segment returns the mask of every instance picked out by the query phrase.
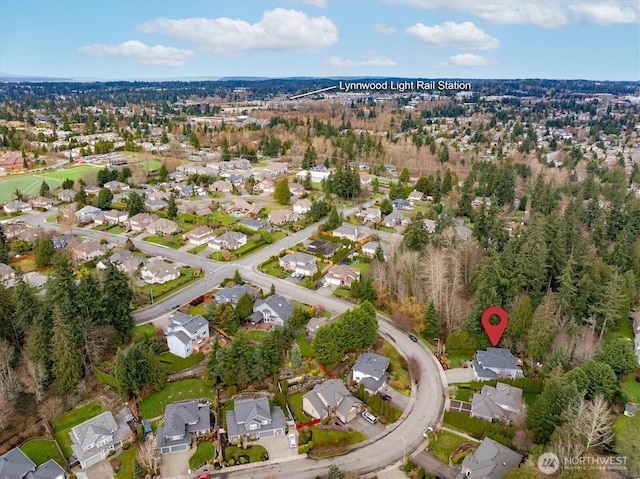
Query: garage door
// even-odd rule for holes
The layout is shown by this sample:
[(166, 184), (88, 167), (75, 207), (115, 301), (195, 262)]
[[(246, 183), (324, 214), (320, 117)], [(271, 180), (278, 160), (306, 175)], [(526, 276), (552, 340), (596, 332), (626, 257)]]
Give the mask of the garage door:
[(170, 452), (177, 452), (186, 451), (188, 447), (186, 446), (188, 445), (178, 445), (172, 447), (172, 451)]
[(261, 437), (271, 437), (273, 435), (273, 431), (265, 431), (261, 433)]

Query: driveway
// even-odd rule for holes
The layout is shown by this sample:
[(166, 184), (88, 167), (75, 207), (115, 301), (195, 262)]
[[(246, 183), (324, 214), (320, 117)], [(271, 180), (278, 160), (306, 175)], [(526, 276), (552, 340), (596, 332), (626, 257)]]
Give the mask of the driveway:
[(84, 472), (88, 479), (112, 479), (114, 476), (113, 470), (108, 460), (104, 460), (84, 470)]
[(394, 389), (387, 384), (386, 383), (382, 390), (383, 393), (390, 395), (392, 399), (390, 402), (393, 406), (398, 408), (403, 411), (407, 408), (410, 398), (407, 396)]
[(372, 438), (384, 432), (386, 428), (377, 421), (376, 424), (372, 424), (365, 420), (361, 415), (357, 415), (352, 421), (348, 423), (347, 427), (350, 427), (362, 433), (368, 437), (366, 438)]
[(162, 462), (160, 466), (161, 476), (163, 478), (170, 478), (187, 477), (189, 469), (189, 459), (195, 452), (195, 448), (192, 448), (186, 451), (162, 455)]
[(447, 379), (448, 384), (459, 383), (464, 383), (473, 381), (475, 379), (474, 374), (473, 368), (453, 368), (445, 371), (445, 375)]
[(269, 455), (269, 460), (290, 458), (298, 455), (297, 448), (290, 448), (288, 440), (288, 436), (291, 432), (296, 435), (296, 444), (298, 435), (294, 428), (290, 428), (290, 432), (283, 435), (279, 435), (261, 439), (256, 443), (265, 447)]

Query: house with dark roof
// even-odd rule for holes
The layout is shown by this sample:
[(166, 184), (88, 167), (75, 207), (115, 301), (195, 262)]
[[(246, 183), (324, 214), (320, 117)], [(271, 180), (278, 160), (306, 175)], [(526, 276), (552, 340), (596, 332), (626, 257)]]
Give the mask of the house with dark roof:
[(517, 468), (522, 461), (523, 456), (503, 445), (489, 438), (485, 438), (480, 445), (475, 451), (464, 458), (461, 471), (456, 477), (456, 479), (501, 479), (511, 470)]
[(496, 420), (502, 422), (508, 422), (514, 419), (517, 414), (522, 410), (523, 404), (523, 393), (522, 389), (499, 382), (494, 386), (484, 385), (481, 390), (480, 394), (473, 394), (471, 402), (471, 409), (470, 416), (490, 421)]
[(254, 303), (253, 312), (247, 319), (255, 323), (262, 322), (275, 325), (273, 326), (283, 326), (292, 314), (294, 307), (287, 299), (279, 295), (273, 295), (263, 299), (259, 299)]
[(100, 414), (72, 428), (69, 433), (72, 443), (71, 447), (82, 468), (87, 468), (106, 458), (111, 451), (120, 446), (131, 432), (127, 419), (131, 418), (131, 413), (126, 408), (115, 416), (109, 411)]
[(66, 475), (65, 471), (58, 463), (51, 459), (38, 466), (19, 448), (14, 448), (0, 456), (0, 478), (5, 479), (64, 479)]
[(476, 354), (476, 358), (472, 363), (474, 374), (476, 380), (487, 380), (499, 378), (514, 378), (523, 376), (522, 371), (518, 365), (516, 359), (508, 349), (502, 348), (487, 348), (486, 352), (478, 350)]
[(167, 343), (170, 351), (177, 356), (184, 358), (190, 356), (193, 352), (194, 343), (198, 344), (209, 338), (209, 322), (201, 315), (196, 315), (192, 316), (181, 312), (176, 312), (170, 318), (171, 321), (166, 329), (167, 339)]
[(371, 394), (375, 394), (384, 387), (387, 379), (386, 371), (389, 365), (389, 358), (383, 356), (378, 354), (366, 352), (360, 355), (352, 368), (352, 374), (353, 380), (359, 384), (363, 384), (365, 390)]
[(158, 428), (157, 435), (157, 445), (162, 454), (166, 454), (183, 451), (190, 449), (193, 437), (206, 434), (211, 431), (210, 402), (199, 402), (194, 400), (180, 403), (175, 403), (167, 405), (165, 411), (164, 426)]
[(329, 416), (335, 417), (345, 424), (351, 421), (362, 410), (363, 406), (362, 402), (350, 394), (348, 390), (341, 380), (335, 379), (329, 379), (317, 385), (310, 391), (303, 396), (303, 412), (316, 419), (322, 419)]
[(249, 285), (246, 284), (242, 285), (238, 285), (231, 287), (224, 288), (215, 293), (214, 300), (218, 303), (230, 302), (232, 305), (236, 305), (239, 299), (243, 294), (248, 293), (254, 300), (256, 297), (256, 292), (254, 288)]
[(245, 218), (247, 219), (240, 220), (237, 224), (254, 231), (262, 230), (269, 231), (273, 231), (273, 229), (266, 221), (257, 219)]
[(230, 442), (234, 442), (246, 437), (257, 439), (285, 434), (286, 424), (284, 414), (280, 408), (275, 406), (270, 406), (268, 398), (262, 397), (263, 398), (235, 400), (234, 405), (234, 409), (227, 412), (227, 435)]
[(326, 240), (318, 239), (310, 242), (306, 247), (307, 251), (315, 255), (320, 255), (326, 257), (331, 257), (339, 250), (342, 245), (338, 243), (336, 243)]

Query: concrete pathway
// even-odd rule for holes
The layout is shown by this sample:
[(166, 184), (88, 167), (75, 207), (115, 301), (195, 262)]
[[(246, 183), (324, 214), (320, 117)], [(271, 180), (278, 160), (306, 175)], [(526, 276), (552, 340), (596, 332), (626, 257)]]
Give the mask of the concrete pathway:
[(455, 368), (444, 371), (446, 378), (448, 384), (459, 383), (465, 383), (475, 380), (473, 368)]

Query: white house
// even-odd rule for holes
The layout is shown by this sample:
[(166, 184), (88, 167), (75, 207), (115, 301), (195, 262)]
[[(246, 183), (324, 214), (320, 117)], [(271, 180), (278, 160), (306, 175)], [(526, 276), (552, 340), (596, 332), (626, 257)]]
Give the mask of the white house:
[(151, 258), (141, 270), (142, 279), (149, 284), (162, 284), (180, 278), (180, 266), (166, 262), (161, 258), (157, 257), (155, 258)]
[(389, 365), (389, 358), (373, 353), (366, 352), (360, 355), (352, 368), (352, 374), (353, 380), (359, 384), (363, 384), (366, 391), (372, 394), (374, 394), (384, 387), (387, 378), (386, 371)]
[(26, 212), (32, 211), (32, 206), (28, 203), (18, 200), (12, 200), (5, 204), (3, 208), (5, 212), (11, 214), (11, 213)]
[(216, 250), (221, 250), (225, 249), (231, 251), (236, 250), (247, 243), (248, 238), (245, 234), (238, 232), (233, 231), (229, 231), (219, 236), (209, 240), (208, 245), (211, 249)]
[(293, 211), (296, 213), (300, 214), (304, 214), (310, 211), (312, 204), (310, 200), (306, 198), (302, 198), (297, 200), (293, 207)]
[(286, 271), (304, 275), (305, 276), (312, 276), (317, 270), (316, 257), (307, 253), (295, 252), (296, 253), (291, 253), (284, 256), (279, 260), (279, 265)]
[(487, 348), (486, 352), (478, 350), (476, 354), (476, 358), (472, 363), (474, 374), (476, 380), (486, 380), (500, 378), (511, 378), (522, 377), (523, 374), (521, 369), (518, 365), (515, 357), (508, 349), (502, 348)]
[(376, 251), (379, 246), (381, 247), (383, 252), (383, 256), (385, 260), (390, 257), (391, 251), (388, 246), (377, 241), (372, 241), (365, 243), (362, 247), (362, 255), (372, 258), (375, 256)]
[(275, 325), (273, 326), (283, 326), (292, 314), (294, 307), (287, 299), (279, 295), (272, 295), (265, 299), (259, 299), (254, 303), (253, 312), (247, 319), (255, 323), (262, 322)]
[(190, 244), (198, 246), (208, 243), (211, 239), (215, 237), (214, 233), (210, 227), (205, 225), (201, 225), (183, 235), (183, 238), (187, 240)]
[(304, 170), (297, 173), (296, 176), (300, 182), (304, 181), (310, 174), (311, 181), (315, 183), (319, 183), (329, 177), (330, 172), (328, 171)]
[(166, 331), (167, 337), (167, 343), (170, 351), (177, 356), (184, 358), (190, 356), (193, 352), (193, 344), (200, 342), (209, 337), (209, 323), (203, 316), (199, 315), (193, 316), (178, 312), (171, 316), (171, 322), (167, 327)]

